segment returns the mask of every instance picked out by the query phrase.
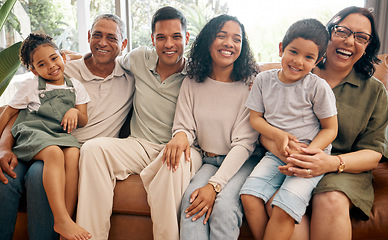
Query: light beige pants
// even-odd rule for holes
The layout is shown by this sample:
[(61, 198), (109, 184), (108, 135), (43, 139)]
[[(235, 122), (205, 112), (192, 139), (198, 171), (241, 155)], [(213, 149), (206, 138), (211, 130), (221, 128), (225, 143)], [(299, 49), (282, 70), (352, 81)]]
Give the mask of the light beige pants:
[(202, 165), (202, 158), (199, 152), (192, 148), (190, 149), (191, 161), (187, 162), (182, 153), (182, 155), (179, 166), (175, 172), (173, 172), (167, 168), (166, 163), (162, 165), (162, 160), (163, 150), (153, 162), (140, 173), (140, 175), (147, 193), (148, 202), (151, 210), (151, 216), (153, 223), (153, 232), (154, 240), (179, 240), (179, 231), (178, 224), (180, 215), (179, 211), (182, 197), (192, 178)]
[(173, 173), (167, 169), (166, 165), (161, 165), (161, 159), (162, 151), (165, 145), (161, 144), (156, 144), (143, 140), (130, 137), (125, 139), (109, 138), (99, 138), (88, 141), (82, 146), (81, 150), (79, 170), (79, 194), (77, 210), (77, 223), (91, 233), (94, 240), (104, 240), (108, 239), (110, 224), (110, 218), (112, 211), (114, 188), (117, 180), (124, 180), (131, 174), (139, 174), (144, 168), (144, 172), (141, 175), (144, 184), (148, 194), (148, 200), (151, 210), (154, 232), (154, 239), (179, 239), (178, 223), (177, 216), (181, 198), (191, 178), (200, 167), (203, 162), (199, 153), (193, 149), (191, 151), (191, 162), (186, 162), (183, 157), (177, 171)]

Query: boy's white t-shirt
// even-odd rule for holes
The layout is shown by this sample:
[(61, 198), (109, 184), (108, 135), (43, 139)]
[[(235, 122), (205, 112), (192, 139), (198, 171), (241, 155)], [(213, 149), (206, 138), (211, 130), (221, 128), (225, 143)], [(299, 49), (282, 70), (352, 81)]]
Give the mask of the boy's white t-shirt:
[[(18, 109), (27, 109), (30, 111), (37, 111), (41, 105), (40, 101), (39, 94), (56, 89), (71, 89), (71, 87), (67, 86), (65, 82), (63, 85), (55, 85), (46, 83), (46, 90), (39, 90), (38, 88), (39, 82), (38, 77), (34, 76), (36, 77), (26, 79), (21, 82), (14, 96), (11, 100), (8, 105), (13, 108)], [(78, 105), (87, 103), (91, 100), (86, 90), (82, 84), (77, 80), (73, 78), (69, 78), (73, 85), (75, 91), (76, 101), (75, 105)]]

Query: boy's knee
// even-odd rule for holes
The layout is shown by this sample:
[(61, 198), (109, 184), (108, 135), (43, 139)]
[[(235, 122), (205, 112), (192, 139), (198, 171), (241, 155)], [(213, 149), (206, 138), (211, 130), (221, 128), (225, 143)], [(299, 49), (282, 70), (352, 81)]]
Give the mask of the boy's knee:
[(240, 197), (241, 200), (243, 205), (245, 206), (243, 207), (248, 206), (251, 204), (251, 203), (254, 197), (254, 196), (247, 194), (241, 194)]

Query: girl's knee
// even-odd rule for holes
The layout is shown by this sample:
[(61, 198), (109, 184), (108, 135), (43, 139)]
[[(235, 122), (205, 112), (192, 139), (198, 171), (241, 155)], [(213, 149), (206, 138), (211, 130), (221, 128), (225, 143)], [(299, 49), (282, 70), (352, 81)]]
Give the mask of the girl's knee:
[(65, 154), (73, 155), (78, 156), (80, 152), (80, 149), (76, 147), (66, 147), (68, 148), (64, 148), (63, 150)]
[(46, 160), (52, 161), (52, 159), (56, 159), (63, 160), (64, 156), (62, 149), (58, 146), (54, 145), (50, 146), (49, 146), (41, 150), (33, 159), (36, 160), (41, 160), (45, 162)]
[(67, 148), (63, 149), (66, 164), (77, 164), (78, 167), (78, 162), (80, 154), (80, 153), (79, 149), (75, 147), (70, 147), (72, 148)]

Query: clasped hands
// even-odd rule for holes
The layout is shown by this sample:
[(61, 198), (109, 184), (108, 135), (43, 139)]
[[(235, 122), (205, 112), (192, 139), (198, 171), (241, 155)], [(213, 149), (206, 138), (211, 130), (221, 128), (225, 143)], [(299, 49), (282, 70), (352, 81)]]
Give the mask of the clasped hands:
[[(307, 144), (299, 142), (297, 138), (291, 134), (285, 133), (284, 135), (280, 136), (274, 140), (271, 140), (263, 136), (262, 135), (260, 140), (266, 148), (273, 152), (277, 156), (287, 164), (278, 167), (279, 171), (284, 174), (290, 176), (295, 176), (300, 177), (309, 178), (321, 175), (327, 172), (325, 166), (325, 164), (330, 156), (324, 152), (320, 149), (316, 148), (309, 148)], [(271, 148), (271, 147), (265, 143), (269, 143), (269, 141), (273, 141), (276, 149)]]

